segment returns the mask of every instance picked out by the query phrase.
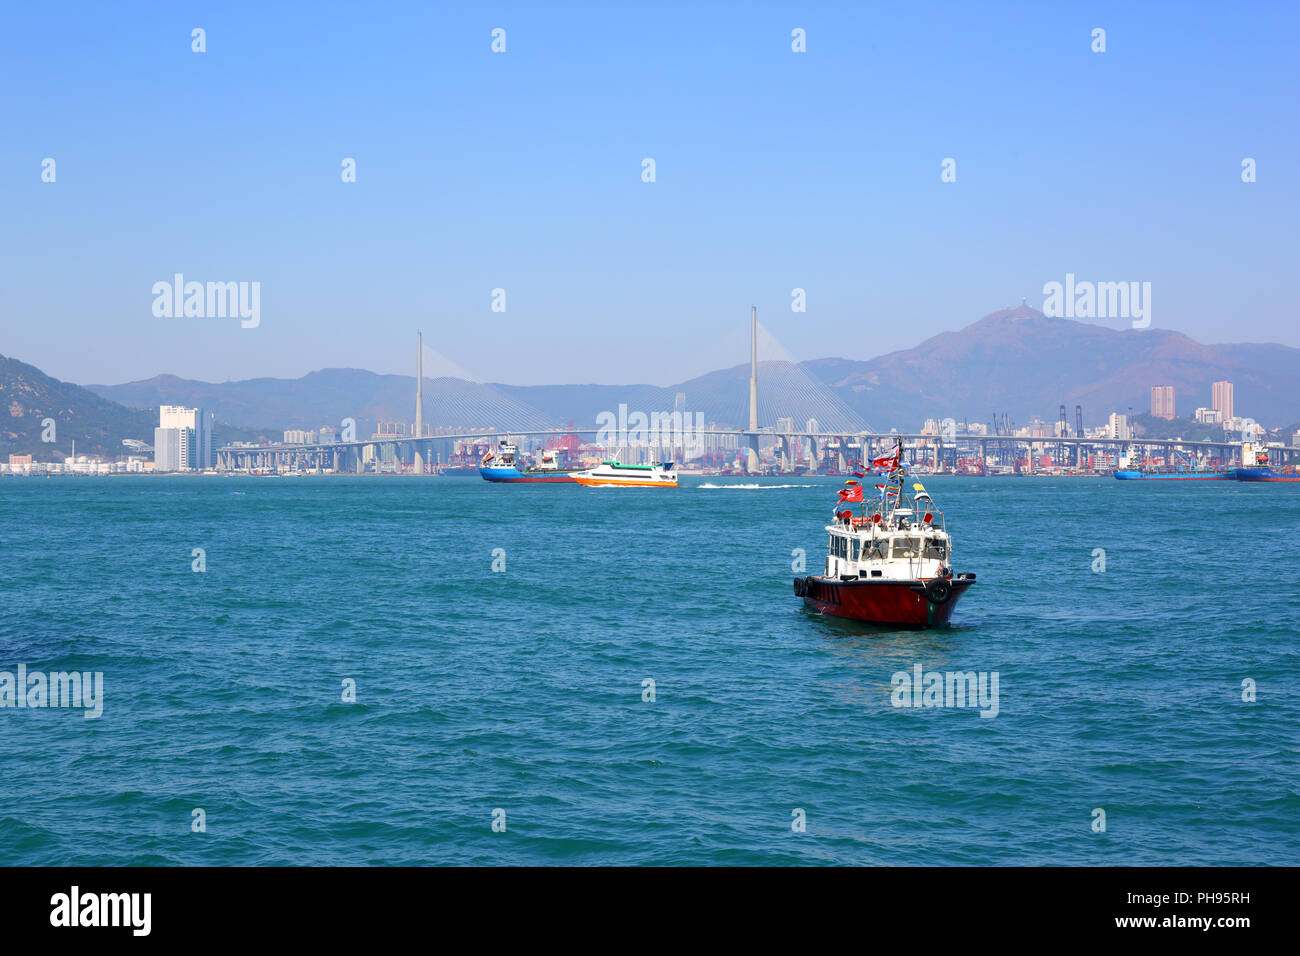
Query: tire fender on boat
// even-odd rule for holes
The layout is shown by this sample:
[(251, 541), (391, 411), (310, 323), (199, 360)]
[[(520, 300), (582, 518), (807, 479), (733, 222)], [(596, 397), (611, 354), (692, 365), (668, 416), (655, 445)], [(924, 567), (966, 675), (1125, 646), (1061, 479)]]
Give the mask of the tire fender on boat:
[(941, 605), (947, 602), (952, 597), (952, 586), (948, 580), (941, 578), (933, 578), (925, 585), (925, 595), (932, 604)]

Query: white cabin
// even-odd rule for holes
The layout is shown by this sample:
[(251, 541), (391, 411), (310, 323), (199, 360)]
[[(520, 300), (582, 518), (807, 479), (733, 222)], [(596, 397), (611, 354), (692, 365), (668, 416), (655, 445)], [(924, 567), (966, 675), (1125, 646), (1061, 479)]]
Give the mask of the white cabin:
[(824, 577), (844, 580), (860, 578), (915, 581), (946, 576), (952, 566), (952, 543), (945, 526), (942, 513), (935, 509), (928, 495), (923, 492), (914, 498), (915, 508), (889, 508), (886, 514), (854, 516), (843, 511), (833, 524), (826, 526), (828, 534), (828, 551)]

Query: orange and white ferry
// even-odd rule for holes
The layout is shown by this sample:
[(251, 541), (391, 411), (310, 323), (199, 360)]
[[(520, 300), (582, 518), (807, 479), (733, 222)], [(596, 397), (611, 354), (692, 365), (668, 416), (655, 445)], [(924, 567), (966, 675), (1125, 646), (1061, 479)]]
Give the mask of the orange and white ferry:
[(670, 487), (674, 488), (678, 486), (678, 476), (673, 462), (667, 462), (655, 465), (623, 465), (616, 460), (604, 461), (594, 468), (572, 474), (572, 479), (581, 484), (589, 486), (650, 487)]

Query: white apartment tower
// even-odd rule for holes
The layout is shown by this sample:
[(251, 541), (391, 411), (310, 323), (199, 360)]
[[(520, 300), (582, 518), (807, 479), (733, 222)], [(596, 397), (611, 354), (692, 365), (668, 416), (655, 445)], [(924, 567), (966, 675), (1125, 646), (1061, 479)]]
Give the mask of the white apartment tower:
[(159, 425), (155, 432), (155, 469), (159, 471), (179, 471), (211, 468), (213, 464), (212, 435), (211, 431), (212, 415), (199, 408), (169, 405), (162, 405), (159, 414)]

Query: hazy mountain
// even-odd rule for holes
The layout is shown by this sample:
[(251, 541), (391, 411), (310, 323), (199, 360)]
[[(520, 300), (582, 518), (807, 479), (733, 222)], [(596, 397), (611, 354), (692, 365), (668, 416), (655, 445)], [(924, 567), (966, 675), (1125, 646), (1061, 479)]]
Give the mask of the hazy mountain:
[[(127, 405), (146, 408), (168, 403), (202, 407), (224, 420), (241, 426), (280, 429), (339, 425), (346, 417), (357, 421), (357, 434), (369, 437), (378, 421), (413, 422), (415, 405), (415, 376), (380, 374), (358, 369), (324, 369), (296, 379), (261, 378), (222, 383), (183, 380), (169, 374), (117, 386), (89, 385), (87, 389)], [(453, 378), (437, 378), (424, 380), (424, 420), (434, 426), (462, 427), (472, 425), (543, 429), (559, 424), (560, 415), (548, 415), (510, 393), (527, 393), (528, 389), (492, 386)]]
[[(435, 427), (459, 428), (483, 426), (486, 430), (545, 430), (573, 423), (590, 427), (602, 411), (617, 414), (621, 403), (633, 411), (672, 411), (679, 391), (686, 395), (686, 412), (705, 416), (703, 421), (735, 426), (748, 421), (748, 366), (739, 366), (669, 387), (646, 385), (564, 385), (522, 386), (476, 383), (448, 377), (424, 380), (424, 421)], [(162, 404), (196, 405), (213, 411), (219, 418), (249, 427), (310, 428), (354, 418), (359, 436), (372, 434), (378, 421), (413, 422), (415, 402), (414, 376), (382, 375), (358, 369), (327, 369), (295, 379), (256, 379), (225, 383), (190, 381), (168, 376), (114, 386), (91, 385), (86, 388), (126, 405), (149, 408)], [(763, 363), (760, 370), (760, 422), (774, 421), (795, 407), (800, 426), (811, 416), (827, 427), (853, 429), (866, 425), (830, 388), (817, 382), (798, 363)]]
[(1082, 405), (1086, 424), (1099, 424), (1112, 411), (1148, 411), (1151, 385), (1174, 385), (1177, 412), (1189, 418), (1197, 406), (1209, 406), (1212, 381), (1233, 381), (1236, 412), (1274, 425), (1300, 417), (1300, 350), (1276, 344), (1202, 345), (1180, 333), (1156, 328), (1118, 330), (1071, 320), (1049, 318), (1033, 308), (1023, 307), (993, 313), (959, 331), (937, 335), (912, 348), (860, 363), (834, 359), (804, 363), (810, 372), (840, 392), (848, 403), (873, 419), (910, 426), (929, 416), (986, 421), (996, 411), (1024, 424), (1034, 414), (1051, 421), (1063, 402), (1072, 423), (1075, 403)]
[[(1300, 419), (1300, 350), (1279, 345), (1202, 345), (1179, 333), (1156, 328), (1119, 330), (1071, 320), (1048, 318), (1035, 309), (1023, 307), (995, 312), (962, 329), (933, 336), (917, 346), (864, 361), (831, 357), (799, 363), (766, 361), (760, 365), (760, 422), (767, 425), (789, 416), (801, 427), (813, 417), (825, 428), (917, 429), (930, 416), (986, 421), (996, 412), (1022, 424), (1034, 416), (1053, 421), (1061, 403), (1073, 424), (1075, 404), (1082, 405), (1086, 424), (1099, 424), (1113, 411), (1147, 411), (1151, 385), (1174, 385), (1179, 415), (1189, 417), (1197, 406), (1210, 404), (1210, 382), (1225, 379), (1234, 382), (1236, 410), (1270, 425)], [(313, 427), (351, 417), (358, 421), (358, 434), (370, 434), (377, 420), (410, 422), (414, 416), (414, 377), (330, 368), (295, 379), (260, 379), (210, 384), (167, 376), (115, 386), (86, 386), (101, 396), (132, 407), (152, 408), (165, 403), (200, 405), (235, 425), (264, 428)], [(437, 427), (482, 426), (494, 430), (555, 427), (571, 421), (590, 426), (601, 411), (617, 411), (620, 402), (646, 412), (673, 409), (677, 393), (684, 393), (686, 410), (711, 422), (739, 426), (748, 421), (748, 365), (736, 365), (669, 387), (590, 385), (517, 386), (469, 382), (454, 378), (425, 379), (424, 420)]]

